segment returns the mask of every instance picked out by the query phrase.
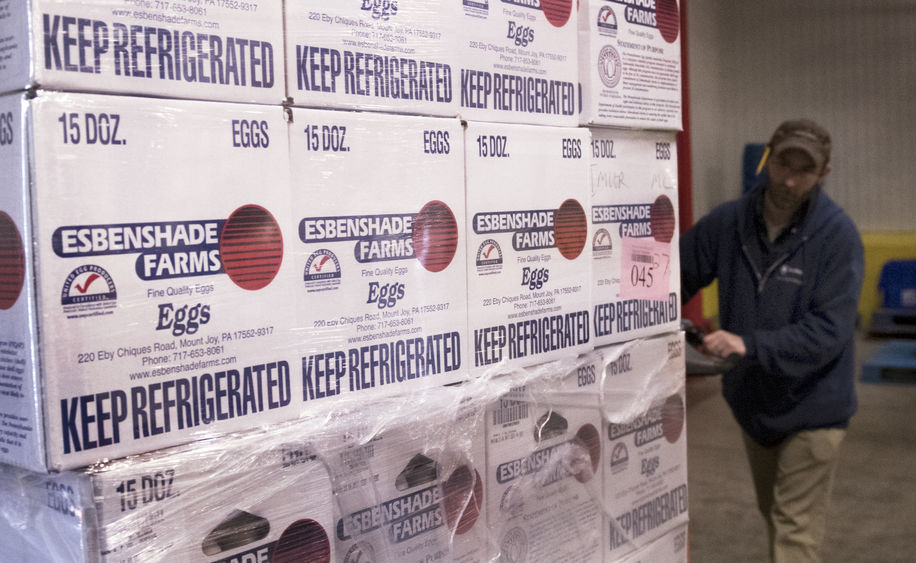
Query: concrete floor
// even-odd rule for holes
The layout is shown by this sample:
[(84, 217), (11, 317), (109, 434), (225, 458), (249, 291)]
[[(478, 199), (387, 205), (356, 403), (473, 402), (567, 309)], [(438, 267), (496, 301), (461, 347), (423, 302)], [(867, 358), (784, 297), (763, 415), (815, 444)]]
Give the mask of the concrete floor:
[[(857, 373), (859, 410), (851, 423), (841, 456), (822, 557), (824, 563), (864, 562), (871, 563), (916, 562), (916, 384), (880, 384), (861, 382)], [(762, 563), (767, 561), (764, 523), (757, 510), (739, 429), (722, 398), (720, 377), (688, 377), (687, 390), (688, 463), (690, 506), (689, 544), (691, 563)], [(860, 336), (856, 354), (861, 365), (885, 340)]]

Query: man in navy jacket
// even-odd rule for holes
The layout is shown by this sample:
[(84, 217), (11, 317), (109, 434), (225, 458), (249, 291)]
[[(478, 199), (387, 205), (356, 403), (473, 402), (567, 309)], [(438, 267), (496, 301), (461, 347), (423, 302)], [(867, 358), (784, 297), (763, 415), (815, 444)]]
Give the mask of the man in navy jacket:
[(766, 169), (758, 185), (737, 200), (720, 205), (680, 238), (683, 302), (717, 278), (721, 329), (704, 337), (706, 351), (715, 356), (737, 360), (737, 366), (723, 376), (723, 394), (741, 428), (756, 489), (758, 505), (768, 525), (771, 561), (817, 561), (840, 443), (857, 405), (854, 383), (854, 332), (864, 267), (863, 246), (853, 221), (822, 191), (822, 182), (829, 172), (831, 142), (828, 131), (811, 120), (792, 120), (779, 125), (767, 146)]

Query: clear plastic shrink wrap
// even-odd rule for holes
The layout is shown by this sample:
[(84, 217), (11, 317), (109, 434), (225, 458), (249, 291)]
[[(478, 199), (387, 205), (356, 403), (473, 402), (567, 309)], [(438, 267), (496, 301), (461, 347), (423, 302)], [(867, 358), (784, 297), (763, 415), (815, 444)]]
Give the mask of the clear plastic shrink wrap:
[(275, 427), (268, 433), (261, 431), (222, 437), (99, 464), (86, 469), (46, 475), (33, 474), (21, 479), (20, 502), (30, 508), (30, 519), (12, 524), (22, 541), (16, 543), (36, 561), (107, 562), (136, 561), (299, 561), (302, 554), (308, 554), (312, 561), (331, 561), (333, 520), (328, 473), (296, 431)]
[[(487, 412), (487, 449), (486, 502), (491, 534), (504, 561), (546, 561), (601, 562), (602, 515), (601, 414), (596, 401), (585, 404), (562, 404), (550, 396), (538, 397), (527, 392), (533, 387), (542, 387), (538, 378), (514, 388), (491, 404)], [(564, 371), (545, 374), (544, 389), (563, 384), (569, 376), (581, 370), (595, 374), (594, 367), (589, 361), (567, 373), (568, 361), (551, 368), (544, 366), (528, 369), (535, 370), (560, 368)]]
[(11, 140), (0, 147), (0, 162), (15, 188), (0, 193), (0, 235), (5, 246), (0, 306), (0, 371), (5, 392), (0, 395), (0, 461), (36, 470), (67, 469), (298, 417), (301, 412), (355, 393), (366, 399), (455, 382), (467, 377), (467, 341), (463, 132), (457, 119), (387, 115), (255, 105), (41, 92), (35, 98), (13, 94), (0, 99)]
[(485, 477), (491, 540), (504, 556), (519, 561), (618, 561), (666, 540), (678, 549), (655, 549), (653, 563), (681, 563), (686, 561), (685, 535), (678, 544), (676, 533), (687, 531), (687, 472), (684, 396), (683, 334), (670, 333), (599, 348), (572, 363), (561, 361), (526, 369), (528, 377), (517, 382), (488, 412), (488, 473)]
[(296, 562), (362, 561), (451, 560), (453, 548), (466, 561), (486, 561), (486, 530), (484, 509), (480, 506), (484, 453), (479, 416), (473, 404), (461, 405), (462, 396), (456, 389), (442, 388), (418, 395), (415, 401), (380, 399), (369, 408), (354, 399), (296, 421), (102, 463), (81, 470), (45, 475), (3, 466), (3, 495), (1, 528), (13, 538), (14, 552), (36, 561), (111, 562), (119, 561)]
[(580, 124), (659, 130), (682, 130), (680, 5), (683, 0), (655, 0), (651, 2), (639, 2), (632, 0), (583, 0), (578, 3), (579, 53), (579, 81), (582, 89)]
[(688, 517), (685, 353), (683, 332), (677, 332), (601, 348), (604, 378), (603, 414), (604, 418), (602, 457), (604, 476), (604, 539), (605, 561), (616, 561), (628, 556), (636, 550), (655, 554), (645, 559), (658, 563), (682, 563), (687, 561), (686, 532)]
[(130, 561), (274, 562), (279, 561), (543, 561), (561, 557), (569, 561), (617, 561), (646, 552), (657, 553), (656, 562), (685, 561), (686, 497), (683, 404), (683, 370), (676, 366), (684, 338), (676, 333), (604, 348), (573, 360), (560, 360), (529, 368), (491, 370), (486, 376), (461, 385), (419, 390), (409, 397), (382, 397), (367, 405), (357, 396), (344, 397), (338, 404), (325, 403), (299, 420), (108, 462), (81, 470), (45, 475), (4, 467), (0, 529), (13, 538), (12, 553), (41, 561), (109, 562)]
[(320, 0), (286, 0), (284, 4), (287, 42), (286, 54), (287, 94), (296, 106), (391, 112), (455, 117), (458, 113), (459, 77), (456, 38), (458, 23), (458, 3), (439, 0), (360, 0), (352, 2), (331, 2)]
[(206, 2), (195, 0), (148, 1), (144, 0), (20, 0), (3, 2), (0, 24), (0, 93), (37, 87), (42, 89), (158, 96), (191, 99), (280, 104), (285, 96), (283, 61), (284, 44), (282, 4), (274, 1)]

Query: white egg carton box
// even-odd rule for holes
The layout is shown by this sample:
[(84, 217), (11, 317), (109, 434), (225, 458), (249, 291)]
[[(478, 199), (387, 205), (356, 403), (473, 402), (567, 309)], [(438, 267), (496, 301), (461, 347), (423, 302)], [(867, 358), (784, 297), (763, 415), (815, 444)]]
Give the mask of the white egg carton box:
[(577, 9), (574, 0), (462, 0), (454, 3), (461, 6), (456, 45), (460, 75), (456, 75), (456, 96), (460, 94), (459, 112), (462, 118), (468, 120), (562, 126), (578, 125), (577, 52)]
[(285, 115), (278, 106), (43, 92), (35, 97), (12, 94), (0, 100), (8, 142), (0, 145), (1, 167), (11, 186), (0, 194), (0, 236), (8, 251), (1, 262), (0, 345), (5, 393), (0, 394), (0, 461), (36, 470), (64, 469), (167, 447), (222, 432), (234, 431), (298, 416), (301, 393), (291, 335), (295, 280), (286, 251), (294, 241), (289, 215), (288, 153)]
[(211, 0), (24, 0), (7, 4), (0, 22), (0, 33), (4, 46), (0, 61), (0, 92), (38, 88), (46, 89), (269, 104), (280, 104), (285, 97), (283, 18), (280, 2), (218, 2)]
[(605, 395), (602, 454), (602, 469), (604, 477), (604, 543), (605, 560), (615, 561), (649, 544), (688, 521), (687, 440), (686, 424), (684, 344), (683, 333), (672, 333), (640, 341), (635, 347), (627, 343), (604, 348), (606, 389), (615, 391), (615, 395)]
[(582, 0), (579, 7), (579, 75), (582, 92), (581, 125), (656, 130), (682, 130), (682, 85), (680, 15), (680, 0)]
[(532, 365), (577, 355), (591, 349), (590, 287), (592, 257), (586, 246), (590, 228), (589, 133), (587, 129), (469, 122), (466, 131), (468, 298), (469, 329), (472, 340), (470, 363), (472, 374)]
[(30, 555), (28, 561), (106, 563), (127, 561), (252, 562), (310, 561), (325, 562), (334, 561), (334, 511), (329, 472), (317, 453), (305, 444), (309, 430), (301, 425), (225, 436), (130, 457), (86, 468), (45, 475), (7, 467), (0, 470), (7, 484), (3, 501), (8, 507), (0, 521), (14, 530), (15, 547)]
[(393, 393), (409, 394), (417, 389), (461, 381), (467, 377), (467, 338), (463, 134), (458, 119), (391, 115), (293, 108), (290, 128), (292, 204), (296, 234), (290, 245), (295, 255), (297, 317), (302, 321), (296, 332), (301, 358), (303, 398), (306, 403), (353, 398), (357, 400)]
[[(492, 560), (484, 501), (486, 493), (484, 476), (486, 469), (482, 401), (464, 401), (460, 387), (448, 387), (430, 391), (411, 404), (396, 398), (382, 399), (376, 403), (368, 420), (364, 410), (353, 410), (347, 431), (327, 459), (331, 471), (336, 507), (335, 547), (341, 561), (374, 561), (395, 563), (402, 561), (454, 561), (458, 563), (481, 563)], [(388, 421), (370, 422), (377, 414)]]
[(591, 176), (592, 193), (590, 250), (593, 262), (591, 295), (593, 300), (594, 344), (598, 346), (678, 330), (680, 326), (680, 283), (677, 152), (674, 134), (665, 132), (631, 131), (591, 128), (592, 171)]
[[(593, 406), (559, 405), (542, 396), (528, 395), (526, 385), (495, 400), (487, 410), (487, 453), (486, 500), (493, 544), (499, 549), (501, 558), (520, 561), (565, 560), (587, 562), (602, 562), (602, 541), (603, 534), (602, 495), (603, 481), (601, 427), (601, 411)], [(540, 365), (537, 370), (550, 369)]]
[(284, 7), (286, 20), (288, 96), (296, 106), (417, 114), (454, 117), (458, 111), (456, 35), (459, 22), (456, 4), (439, 0), (361, 0), (349, 2), (330, 2), (319, 0), (285, 0)]

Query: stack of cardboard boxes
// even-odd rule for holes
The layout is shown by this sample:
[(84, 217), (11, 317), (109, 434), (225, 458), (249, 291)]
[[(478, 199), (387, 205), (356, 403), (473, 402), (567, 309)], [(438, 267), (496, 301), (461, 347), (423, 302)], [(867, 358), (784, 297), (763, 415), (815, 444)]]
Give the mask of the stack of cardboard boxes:
[(32, 0), (0, 9), (0, 164), (11, 187), (0, 193), (0, 528), (13, 542), (13, 560), (132, 561), (637, 561), (685, 561), (687, 516), (683, 338), (680, 333), (676, 152), (673, 132), (680, 128), (679, 14), (676, 1), (462, 0), (262, 3), (215, 0)]

